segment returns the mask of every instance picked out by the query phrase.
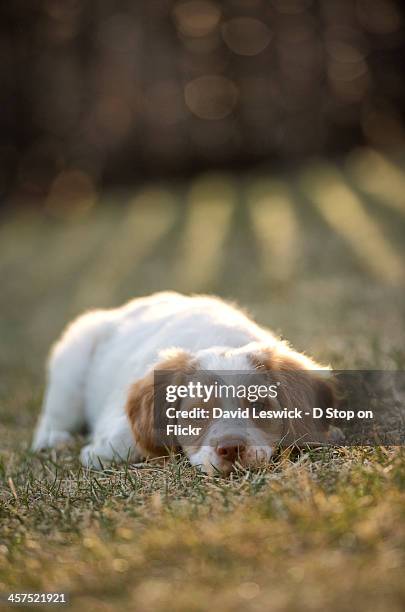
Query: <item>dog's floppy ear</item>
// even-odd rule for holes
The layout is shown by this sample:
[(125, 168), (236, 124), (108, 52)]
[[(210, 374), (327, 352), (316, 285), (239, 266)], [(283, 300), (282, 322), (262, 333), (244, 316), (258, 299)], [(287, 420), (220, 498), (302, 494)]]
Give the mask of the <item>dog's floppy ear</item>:
[[(304, 414), (303, 418), (289, 421), (285, 431), (284, 444), (308, 444), (341, 442), (343, 438), (342, 432), (337, 428), (330, 425), (330, 421), (325, 418), (325, 408), (334, 408), (337, 404), (338, 397), (336, 381), (329, 368), (322, 366), (306, 356), (293, 350), (286, 343), (281, 343), (269, 348), (265, 348), (255, 353), (253, 360), (257, 369), (268, 372), (273, 371), (280, 383), (278, 395), (279, 402), (283, 407), (292, 408), (296, 407), (304, 409), (309, 415)], [(319, 419), (312, 418), (312, 408), (322, 408), (324, 417)]]
[(126, 405), (126, 410), (137, 446), (141, 453), (148, 457), (167, 456), (168, 446), (173, 450), (177, 449), (175, 442), (169, 443), (165, 436), (165, 444), (160, 440), (155, 427), (154, 403), (159, 390), (156, 385), (154, 371), (167, 371), (166, 385), (170, 379), (170, 384), (180, 385), (183, 377), (194, 370), (194, 361), (192, 355), (180, 349), (171, 349), (164, 352), (161, 360), (147, 373), (145, 377), (139, 380), (132, 385), (129, 392)]

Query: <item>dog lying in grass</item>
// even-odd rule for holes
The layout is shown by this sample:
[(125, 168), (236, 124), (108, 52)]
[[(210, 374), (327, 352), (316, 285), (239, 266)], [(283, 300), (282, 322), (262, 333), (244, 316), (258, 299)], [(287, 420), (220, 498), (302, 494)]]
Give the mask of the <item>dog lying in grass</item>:
[[(334, 395), (328, 369), (294, 350), (290, 346), (256, 323), (238, 308), (218, 298), (206, 296), (184, 296), (170, 291), (134, 300), (117, 309), (92, 311), (81, 316), (71, 323), (51, 351), (48, 369), (48, 382), (42, 411), (33, 440), (33, 451), (55, 447), (70, 442), (73, 434), (86, 429), (90, 436), (89, 443), (81, 450), (81, 459), (84, 466), (98, 468), (113, 460), (127, 460), (137, 462), (145, 458), (161, 456), (172, 450), (185, 452), (191, 463), (208, 472), (217, 470), (228, 475), (236, 464), (251, 466), (268, 461), (279, 444), (299, 444), (315, 437), (318, 443), (331, 442), (338, 433), (321, 420), (315, 433), (313, 419), (304, 418), (293, 423), (288, 419), (248, 419), (248, 425), (240, 419), (212, 418), (214, 407), (224, 414), (234, 410), (283, 408), (291, 409), (299, 405), (305, 412), (314, 406), (329, 407), (334, 405)], [(199, 374), (213, 386), (227, 372), (238, 373), (240, 384), (248, 374), (262, 374), (272, 381), (273, 395), (251, 405), (244, 399), (219, 398), (206, 402), (207, 418), (198, 420), (199, 434), (193, 437), (177, 435), (159, 440), (155, 425), (154, 398), (156, 394), (154, 371), (165, 372), (166, 381), (177, 386), (183, 381)], [(188, 397), (176, 401), (176, 414), (185, 417), (202, 402)], [(274, 394), (275, 384), (280, 387)]]

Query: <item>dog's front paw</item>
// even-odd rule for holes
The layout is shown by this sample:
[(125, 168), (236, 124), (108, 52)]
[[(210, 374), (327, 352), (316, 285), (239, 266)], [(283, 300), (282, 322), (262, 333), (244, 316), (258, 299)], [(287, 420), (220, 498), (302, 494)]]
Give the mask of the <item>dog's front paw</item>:
[(69, 432), (46, 429), (40, 428), (36, 433), (33, 440), (31, 448), (35, 452), (47, 449), (64, 447), (73, 441), (73, 438)]
[(81, 462), (84, 467), (90, 469), (102, 470), (106, 464), (111, 463), (111, 457), (106, 455), (102, 450), (96, 446), (92, 444), (88, 444), (81, 449), (80, 456)]

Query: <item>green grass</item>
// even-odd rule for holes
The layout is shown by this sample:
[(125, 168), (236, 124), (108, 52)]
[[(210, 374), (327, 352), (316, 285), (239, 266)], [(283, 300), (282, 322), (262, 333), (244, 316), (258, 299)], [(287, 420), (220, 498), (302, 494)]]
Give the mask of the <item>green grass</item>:
[(248, 176), (206, 175), (186, 184), (147, 186), (130, 195), (106, 196), (84, 216), (69, 214), (65, 210), (17, 211), (4, 217), (0, 229), (0, 591), (69, 591), (73, 610), (133, 609), (142, 611), (263, 610), (402, 610), (405, 602), (404, 564), (405, 548), (405, 465), (403, 449), (383, 448), (313, 450), (295, 458), (285, 454), (265, 469), (238, 472), (228, 479), (206, 477), (190, 466), (184, 458), (174, 456), (164, 466), (153, 461), (142, 468), (115, 465), (103, 473), (84, 471), (77, 461), (77, 448), (37, 457), (28, 450), (43, 391), (43, 370), (47, 349), (69, 319), (90, 306), (113, 306), (131, 297), (162, 289), (213, 292), (240, 302), (262, 323), (285, 335), (296, 347), (340, 368), (405, 368), (403, 293), (404, 283), (405, 178), (400, 167), (371, 154), (351, 157), (342, 169), (318, 162), (294, 174), (275, 176), (265, 170)]

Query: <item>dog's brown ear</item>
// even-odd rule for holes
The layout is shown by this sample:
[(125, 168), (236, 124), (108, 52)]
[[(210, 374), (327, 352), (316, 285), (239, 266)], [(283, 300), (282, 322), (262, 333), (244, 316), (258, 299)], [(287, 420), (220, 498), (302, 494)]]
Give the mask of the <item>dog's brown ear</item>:
[(145, 457), (155, 457), (167, 455), (169, 450), (178, 450), (174, 438), (170, 442), (165, 435), (163, 444), (156, 426), (154, 409), (156, 396), (160, 393), (154, 377), (155, 371), (167, 371), (166, 384), (180, 384), (183, 376), (193, 371), (193, 360), (191, 355), (182, 350), (174, 349), (167, 352), (162, 360), (143, 378), (134, 383), (131, 387), (127, 398), (126, 409), (137, 447)]
[[(303, 370), (286, 374), (287, 388), (280, 393), (280, 399), (283, 405), (296, 406), (303, 410), (300, 419), (289, 419), (286, 425), (283, 436), (283, 446), (308, 446), (338, 443), (343, 441), (344, 437), (341, 431), (332, 425), (330, 419), (326, 419), (326, 409), (335, 407), (337, 403), (336, 381), (328, 370), (319, 371)], [(314, 409), (321, 408), (324, 415), (320, 418), (315, 418)]]
[[(273, 372), (280, 384), (278, 398), (282, 406), (290, 408), (297, 407), (305, 408), (305, 414), (302, 419), (290, 420), (286, 425), (283, 444), (308, 444), (340, 442), (345, 438), (339, 429), (330, 425), (330, 420), (325, 418), (325, 409), (336, 407), (338, 399), (337, 385), (336, 380), (329, 369), (317, 363), (308, 357), (293, 350), (286, 344), (280, 343), (273, 347), (260, 350), (253, 356), (253, 362), (258, 371)], [(324, 414), (323, 418), (317, 419), (312, 418), (312, 408), (321, 408)]]
[(285, 341), (278, 341), (273, 346), (259, 345), (250, 354), (250, 359), (254, 367), (259, 371), (274, 371), (282, 374), (286, 372), (288, 373), (299, 372), (307, 370), (323, 370), (324, 368), (307, 356), (294, 350)]

